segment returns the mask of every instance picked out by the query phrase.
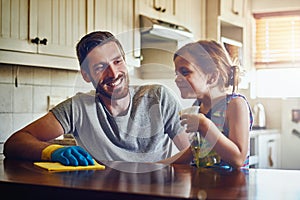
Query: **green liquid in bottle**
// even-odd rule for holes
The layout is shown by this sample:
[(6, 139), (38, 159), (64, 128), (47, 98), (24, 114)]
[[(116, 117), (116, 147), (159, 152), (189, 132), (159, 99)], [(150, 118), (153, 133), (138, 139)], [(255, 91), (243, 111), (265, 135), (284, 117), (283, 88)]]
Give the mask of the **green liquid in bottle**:
[(219, 155), (214, 151), (209, 143), (202, 137), (201, 136), (199, 137), (194, 136), (193, 138), (192, 145), (192, 150), (194, 158), (194, 162), (195, 164), (198, 168), (202, 167), (206, 167), (211, 166), (215, 164), (220, 163), (221, 160)]

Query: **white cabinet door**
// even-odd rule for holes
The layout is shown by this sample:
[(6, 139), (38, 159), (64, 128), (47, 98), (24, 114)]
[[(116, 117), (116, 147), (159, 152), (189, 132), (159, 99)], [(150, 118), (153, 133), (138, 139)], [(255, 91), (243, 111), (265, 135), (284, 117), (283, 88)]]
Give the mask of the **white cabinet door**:
[(243, 28), (245, 27), (246, 17), (246, 12), (249, 0), (210, 0), (205, 3), (207, 3), (206, 8), (207, 25), (206, 29), (207, 37), (212, 39), (219, 40), (223, 35), (225, 33), (231, 30), (234, 32), (228, 33), (233, 35), (228, 38), (240, 41), (240, 42), (244, 43), (243, 39)]
[(162, 20), (169, 22), (173, 22), (176, 21), (176, 0), (139, 0), (135, 2), (138, 4), (138, 13), (146, 16), (149, 17)]
[(36, 51), (40, 54), (68, 57), (76, 58), (76, 52), (75, 48), (76, 44), (81, 37), (86, 34), (86, 2), (82, 0), (30, 0), (30, 39), (39, 38), (40, 42), (37, 46), (38, 50)]
[(97, 30), (108, 31), (114, 34), (120, 41), (124, 49), (126, 60), (128, 66), (139, 66), (140, 64), (139, 54), (140, 48), (139, 30), (134, 29), (136, 28), (134, 18), (134, 0), (95, 0), (88, 2), (88, 20), (89, 32)]
[(235, 24), (239, 24), (243, 25), (245, 20), (245, 8), (246, 0), (219, 0), (221, 1), (220, 8), (220, 16), (225, 20), (231, 22)]
[(1, 18), (0, 29), (0, 49), (12, 51), (20, 51), (25, 52), (36, 53), (37, 49), (35, 45), (29, 41), (29, 20), (28, 22), (29, 15), (29, 0), (0, 0), (0, 14)]
[(280, 137), (279, 133), (275, 133), (273, 134), (267, 134), (259, 135), (258, 138), (258, 149), (259, 147), (258, 154), (259, 160), (258, 164), (258, 168), (279, 168), (279, 155), (280, 141)]
[(1, 18), (0, 29), (0, 62), (6, 63), (35, 66), (72, 69), (78, 70), (78, 63), (76, 57), (75, 45), (82, 36), (87, 33), (86, 0), (4, 0), (0, 0), (0, 14)]

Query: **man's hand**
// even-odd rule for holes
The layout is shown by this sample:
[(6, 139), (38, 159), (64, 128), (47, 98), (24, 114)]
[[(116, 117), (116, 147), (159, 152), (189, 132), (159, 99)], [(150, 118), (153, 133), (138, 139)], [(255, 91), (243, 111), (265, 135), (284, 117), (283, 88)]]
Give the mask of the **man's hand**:
[(43, 150), (42, 154), (42, 158), (43, 160), (47, 160), (47, 158), (52, 161), (57, 162), (59, 162), (64, 165), (71, 166), (83, 166), (94, 165), (94, 161), (91, 155), (81, 147), (79, 146), (69, 146), (69, 147), (54, 145), (50, 145)]

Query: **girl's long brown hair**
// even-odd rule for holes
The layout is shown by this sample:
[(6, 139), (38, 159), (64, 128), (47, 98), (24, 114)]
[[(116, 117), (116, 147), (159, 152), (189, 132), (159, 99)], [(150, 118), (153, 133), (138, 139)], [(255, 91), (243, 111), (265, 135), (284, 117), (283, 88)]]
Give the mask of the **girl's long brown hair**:
[(187, 44), (176, 51), (174, 55), (173, 60), (178, 56), (180, 56), (184, 59), (189, 60), (183, 56), (187, 52), (194, 60), (188, 62), (193, 62), (193, 64), (199, 67), (204, 73), (208, 74), (212, 74), (218, 70), (220, 74), (218, 82), (219, 87), (224, 90), (224, 89), (230, 87), (228, 86), (233, 86), (232, 92), (236, 92), (238, 88), (239, 78), (239, 66), (237, 65), (232, 66), (232, 62), (229, 57), (227, 52), (220, 44), (215, 41), (211, 40), (210, 41), (206, 40), (199, 40), (199, 41), (192, 43)]

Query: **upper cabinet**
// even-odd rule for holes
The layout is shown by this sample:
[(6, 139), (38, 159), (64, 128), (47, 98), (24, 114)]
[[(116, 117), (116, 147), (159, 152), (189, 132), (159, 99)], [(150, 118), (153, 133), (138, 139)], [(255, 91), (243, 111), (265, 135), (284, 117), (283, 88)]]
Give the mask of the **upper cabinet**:
[[(239, 87), (241, 89), (247, 89), (249, 86), (249, 82), (248, 73), (252, 68), (252, 48), (251, 41), (252, 43), (251, 19), (252, 19), (251, 15), (250, 0), (206, 0), (206, 38), (215, 40), (223, 44), (227, 50), (232, 59), (234, 65), (235, 64), (240, 64), (241, 68), (240, 80)], [(238, 61), (237, 63), (234, 61)]]
[[(251, 29), (251, 21), (250, 23), (251, 15), (249, 6), (249, 0), (207, 0), (206, 3), (206, 39), (213, 39), (222, 43), (227, 42), (237, 50), (234, 54), (238, 54), (238, 59), (242, 68), (242, 76), (246, 75), (247, 71), (251, 70), (251, 54), (252, 50), (250, 45), (252, 36)], [(244, 84), (243, 88), (248, 86), (248, 82)], [(246, 81), (246, 78), (242, 79)]]
[[(81, 0), (41, 0), (30, 0), (30, 30), (29, 37), (31, 42), (36, 44), (38, 53), (42, 54), (60, 56), (65, 57), (76, 58), (76, 52), (74, 47), (78, 41), (86, 32), (86, 2)], [(37, 38), (36, 43), (32, 42)]]
[(0, 62), (7, 63), (25, 65), (47, 67), (61, 68), (74, 70), (78, 70), (79, 66), (76, 57), (75, 46), (79, 39), (87, 32), (86, 9), (87, 1), (77, 0), (45, 0), (41, 1), (37, 0), (1, 0), (0, 10), (1, 22), (0, 30), (1, 34), (0, 39)]
[(140, 42), (138, 34), (136, 32), (134, 20), (135, 13), (134, 9), (134, 0), (95, 0), (91, 1), (88, 1), (88, 32), (95, 30), (106, 30), (114, 34), (116, 38), (118, 38), (121, 43), (123, 47), (128, 67), (135, 67), (140, 65), (140, 59), (139, 54)]
[(214, 39), (220, 41), (222, 36), (226, 35), (232, 39), (236, 40), (243, 43), (243, 34), (245, 26), (246, 19), (245, 15), (247, 7), (247, 0), (210, 0), (206, 2), (206, 34), (207, 38)]
[(176, 1), (174, 0), (139, 0), (137, 1), (136, 1), (138, 9), (139, 14), (142, 14), (148, 17), (162, 20), (170, 22), (172, 22), (176, 21), (176, 15), (177, 17), (176, 8)]
[(6, 63), (44, 67), (49, 67), (75, 70), (79, 70), (79, 64), (76, 57), (76, 45), (82, 36), (90, 32), (97, 30), (106, 30), (111, 32), (122, 42), (126, 56), (127, 63), (130, 65), (139, 65), (139, 61), (134, 54), (134, 50), (139, 45), (135, 43), (134, 34), (134, 5), (133, 0), (36, 0), (0, 0), (0, 14), (1, 18), (0, 29), (0, 62)]
[(241, 26), (245, 23), (246, 1), (244, 0), (221, 0), (220, 3), (220, 15), (223, 20), (229, 21), (236, 25), (240, 25)]

